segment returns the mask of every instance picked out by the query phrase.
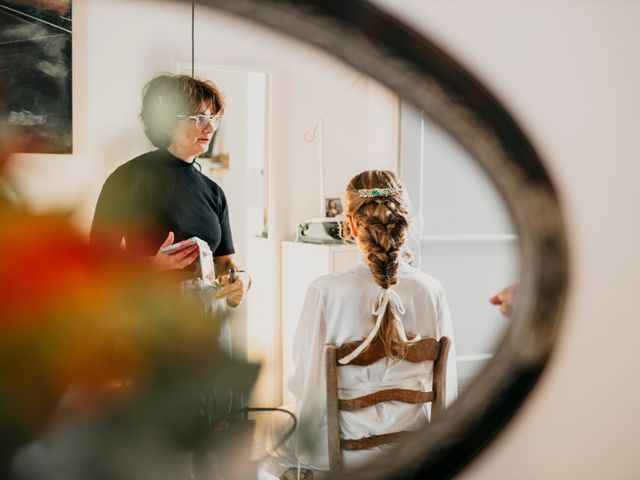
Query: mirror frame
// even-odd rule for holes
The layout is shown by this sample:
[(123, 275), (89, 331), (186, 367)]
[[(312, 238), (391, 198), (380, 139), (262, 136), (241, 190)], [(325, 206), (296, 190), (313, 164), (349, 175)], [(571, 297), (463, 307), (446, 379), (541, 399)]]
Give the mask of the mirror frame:
[[(521, 276), (517, 309), (494, 357), (480, 376), (473, 381), (466, 392), (439, 418), (433, 419), (428, 428), (416, 433), (412, 443), (400, 444), (393, 456), (398, 467), (385, 478), (451, 478), (459, 472), (490, 443), (513, 416), (537, 381), (549, 359), (559, 329), (568, 287), (569, 258), (566, 233), (557, 193), (540, 157), (522, 130), (493, 94), (467, 70), (431, 40), (384, 11), (364, 0), (333, 2), (318, 0), (197, 0), (198, 4), (214, 8), (254, 21), (324, 50), (385, 85), (424, 111), (466, 148), (489, 176), (506, 202), (519, 235)], [(369, 469), (349, 474), (349, 478), (381, 478), (380, 467), (373, 465)]]

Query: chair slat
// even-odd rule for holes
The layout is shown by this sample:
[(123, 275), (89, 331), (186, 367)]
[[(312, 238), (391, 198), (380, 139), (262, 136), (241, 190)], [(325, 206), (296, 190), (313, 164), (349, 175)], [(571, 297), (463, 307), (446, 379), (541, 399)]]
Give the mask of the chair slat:
[(440, 340), (441, 350), (440, 355), (434, 363), (433, 372), (433, 390), (437, 392), (433, 403), (431, 414), (432, 418), (438, 415), (445, 410), (446, 390), (446, 381), (447, 359), (451, 343), (450, 339), (447, 337), (442, 337)]
[(339, 409), (349, 411), (369, 407), (378, 403), (390, 401), (400, 401), (415, 404), (432, 402), (434, 399), (434, 392), (428, 392), (403, 389), (388, 389), (352, 399), (347, 400), (343, 399), (339, 400)]
[(353, 440), (349, 439), (341, 439), (341, 445), (342, 449), (351, 451), (367, 449), (381, 445), (397, 442), (410, 433), (410, 432), (403, 431), (387, 434), (370, 436), (362, 439)]
[[(342, 365), (338, 363), (338, 359), (349, 355), (362, 341), (351, 342), (338, 347), (333, 344), (325, 344), (325, 358), (327, 397), (328, 441), (330, 465), (330, 471), (338, 473), (343, 469), (341, 450), (361, 450), (399, 441), (412, 433), (404, 431), (379, 435), (358, 439), (340, 439), (339, 410), (349, 411), (367, 407), (381, 402), (398, 400), (410, 403), (423, 403), (432, 402), (432, 418), (443, 410), (445, 402), (447, 358), (451, 343), (447, 337), (441, 337), (439, 341), (432, 338), (423, 339), (411, 345), (405, 358), (412, 362), (433, 361), (433, 385), (431, 393), (401, 389), (388, 389), (353, 399), (345, 400), (338, 400), (338, 382), (337, 367)], [(366, 366), (385, 357), (383, 345), (378, 341), (369, 346), (364, 352), (352, 361), (349, 365)]]
[(336, 359), (336, 347), (332, 344), (325, 344), (325, 356), (327, 404), (328, 440), (330, 467), (331, 471), (338, 471), (342, 469), (342, 461), (340, 441), (339, 411), (338, 400), (338, 393)]
[[(438, 358), (440, 351), (440, 343), (436, 340), (432, 338), (426, 338), (420, 340), (409, 347), (405, 360), (415, 363), (425, 361), (433, 361)], [(369, 347), (349, 363), (349, 365), (366, 366), (371, 364), (385, 357), (384, 345), (378, 341), (369, 345)], [(362, 341), (355, 341), (344, 344), (337, 348), (337, 358), (340, 359), (348, 355), (358, 347)], [(343, 365), (338, 363), (338, 367)]]

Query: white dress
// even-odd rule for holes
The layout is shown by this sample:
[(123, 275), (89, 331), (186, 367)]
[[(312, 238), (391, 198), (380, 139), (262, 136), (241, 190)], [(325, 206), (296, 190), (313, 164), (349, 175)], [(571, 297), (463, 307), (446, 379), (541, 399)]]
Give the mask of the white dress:
[[(294, 352), (295, 371), (288, 383), (289, 390), (297, 397), (298, 431), (278, 452), (282, 469), (299, 464), (304, 467), (316, 470), (328, 470), (329, 466), (327, 441), (326, 388), (323, 350), (326, 343), (341, 344), (366, 338), (374, 327), (372, 308), (377, 306), (382, 289), (377, 285), (365, 260), (361, 255), (355, 268), (345, 273), (323, 276), (317, 279), (309, 286), (295, 335)], [(446, 392), (445, 404), (449, 405), (457, 396), (457, 379), (453, 333), (449, 309), (443, 288), (437, 280), (401, 261), (398, 270), (398, 283), (390, 288), (401, 303), (393, 302), (397, 317), (401, 322), (400, 333), (409, 336), (419, 335), (423, 338), (446, 336), (453, 340), (447, 361)], [(404, 360), (397, 362), (384, 358), (367, 367), (346, 365), (338, 368), (339, 398), (349, 399), (390, 388), (402, 388), (431, 391), (433, 362), (412, 363)], [(418, 429), (429, 421), (430, 404), (410, 404), (394, 401), (339, 414), (342, 438), (356, 439), (372, 435)], [(346, 468), (356, 466), (379, 452), (382, 447), (360, 451), (343, 451), (343, 461)]]

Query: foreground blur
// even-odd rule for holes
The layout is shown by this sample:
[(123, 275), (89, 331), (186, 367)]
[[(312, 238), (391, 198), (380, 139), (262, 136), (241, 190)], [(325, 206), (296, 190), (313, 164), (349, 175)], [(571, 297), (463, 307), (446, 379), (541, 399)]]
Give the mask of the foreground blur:
[(26, 210), (3, 176), (13, 150), (18, 150), (26, 136), (5, 129), (0, 132), (0, 247), (3, 259), (0, 263), (0, 477), (4, 479), (92, 479), (235, 478), (252, 478), (250, 461), (251, 433), (241, 414), (234, 412), (235, 398), (247, 396), (258, 372), (256, 366), (230, 360), (216, 348), (221, 316), (212, 316), (199, 299), (181, 292), (174, 278), (151, 273), (146, 266), (121, 254), (115, 256), (89, 247), (84, 237), (72, 228), (67, 214), (36, 215)]

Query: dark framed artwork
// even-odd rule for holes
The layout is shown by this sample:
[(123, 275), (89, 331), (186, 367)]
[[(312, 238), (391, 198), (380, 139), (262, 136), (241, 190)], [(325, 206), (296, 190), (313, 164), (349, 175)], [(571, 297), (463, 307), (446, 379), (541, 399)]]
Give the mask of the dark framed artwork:
[(22, 128), (31, 141), (25, 143), (25, 153), (72, 153), (72, 13), (71, 0), (0, 0), (0, 98), (1, 122), (9, 127)]

